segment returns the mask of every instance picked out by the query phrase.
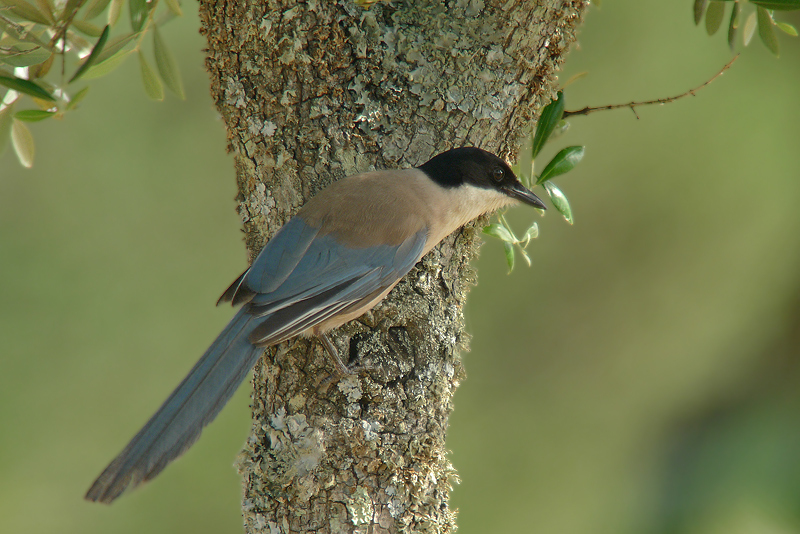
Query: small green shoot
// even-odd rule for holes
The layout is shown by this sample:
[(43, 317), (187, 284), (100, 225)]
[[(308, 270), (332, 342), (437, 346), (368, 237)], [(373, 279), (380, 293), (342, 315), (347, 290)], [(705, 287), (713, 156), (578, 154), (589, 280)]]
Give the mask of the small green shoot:
[(498, 215), (498, 222), (491, 224), (483, 228), (483, 233), (500, 239), (503, 244), (509, 275), (513, 270), (515, 262), (515, 248), (518, 249), (523, 258), (529, 267), (531, 266), (531, 261), (526, 249), (531, 240), (538, 237), (538, 225), (534, 222), (526, 231), (522, 238), (517, 238), (503, 214)]
[[(543, 109), (535, 129), (524, 145), (518, 163), (514, 169), (525, 186), (542, 186), (550, 198), (553, 205), (569, 224), (573, 224), (573, 216), (568, 200), (562, 191), (552, 183), (551, 179), (570, 171), (582, 160), (585, 150), (584, 146), (572, 146), (561, 149), (548, 163), (537, 177), (535, 170), (535, 160), (544, 145), (566, 129), (568, 124), (563, 120), (564, 110), (564, 100), (563, 91), (559, 91), (556, 98)], [(483, 232), (502, 241), (509, 274), (513, 271), (517, 251), (530, 267), (531, 259), (526, 249), (531, 240), (538, 237), (539, 231), (537, 223), (531, 224), (520, 239), (516, 236), (502, 212), (500, 212), (497, 221), (483, 228)]]

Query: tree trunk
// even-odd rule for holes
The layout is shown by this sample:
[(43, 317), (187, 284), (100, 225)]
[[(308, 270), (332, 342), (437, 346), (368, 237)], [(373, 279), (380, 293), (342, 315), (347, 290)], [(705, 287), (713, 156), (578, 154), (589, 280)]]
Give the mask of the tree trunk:
[[(200, 0), (203, 31), (207, 38), (211, 91), (226, 125), (237, 169), (239, 212), (243, 221), (247, 248), (252, 258), (274, 232), (311, 196), (337, 178), (373, 169), (417, 166), (444, 149), (472, 145), (506, 156), (515, 152), (541, 104), (552, 97), (557, 65), (561, 63), (588, 3), (583, 0), (455, 0), (447, 4), (429, 1), (378, 3), (366, 10), (352, 1), (324, 2)], [(320, 344), (303, 339), (270, 348), (254, 371), (253, 431), (238, 461), (244, 480), (243, 510), (247, 532), (447, 532), (455, 529), (455, 513), (448, 508), (449, 491), (457, 478), (443, 447), (453, 392), (465, 375), (456, 351), (467, 348), (462, 311), (468, 288), (477, 279), (469, 263), (478, 250), (477, 227), (469, 226), (453, 234), (426, 256), (374, 311), (335, 332), (333, 339), (345, 361), (368, 367), (359, 375), (336, 381)]]

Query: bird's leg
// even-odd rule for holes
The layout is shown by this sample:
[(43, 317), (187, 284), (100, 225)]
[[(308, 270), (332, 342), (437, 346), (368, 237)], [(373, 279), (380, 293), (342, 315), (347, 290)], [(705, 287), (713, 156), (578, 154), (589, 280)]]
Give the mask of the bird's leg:
[(336, 348), (328, 336), (324, 333), (319, 333), (316, 335), (329, 355), (340, 378), (349, 375), (354, 374), (342, 361), (339, 356)]

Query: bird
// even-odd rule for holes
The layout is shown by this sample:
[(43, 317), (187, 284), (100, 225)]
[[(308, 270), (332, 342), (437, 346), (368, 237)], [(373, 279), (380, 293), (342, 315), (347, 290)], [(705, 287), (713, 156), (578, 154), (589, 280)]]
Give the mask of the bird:
[(339, 377), (350, 373), (326, 333), (372, 309), (404, 277), (423, 256), (448, 235), (473, 219), (518, 201), (545, 210), (544, 202), (520, 182), (508, 164), (496, 155), (476, 147), (461, 147), (442, 152), (418, 167), (372, 171), (342, 178), (315, 195), (270, 239), (245, 272), (222, 294), (217, 304), (229, 302), (239, 310), (181, 382), (139, 432), (98, 477), (84, 496), (89, 501), (111, 503), (128, 488), (152, 479), (197, 440), (204, 426), (213, 420), (267, 348), (300, 335), (320, 338)]

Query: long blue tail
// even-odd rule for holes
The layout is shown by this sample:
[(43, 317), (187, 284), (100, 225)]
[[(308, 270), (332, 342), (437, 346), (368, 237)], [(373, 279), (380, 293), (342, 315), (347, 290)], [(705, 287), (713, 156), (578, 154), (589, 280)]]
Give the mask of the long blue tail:
[(92, 485), (85, 496), (86, 500), (110, 503), (128, 487), (133, 487), (156, 476), (166, 465), (187, 450), (198, 438), (203, 427), (213, 420), (235, 391), (263, 352), (263, 347), (257, 347), (248, 342), (248, 336), (255, 329), (257, 319), (241, 309), (207, 350), (176, 389), (117, 457), (113, 460)]

